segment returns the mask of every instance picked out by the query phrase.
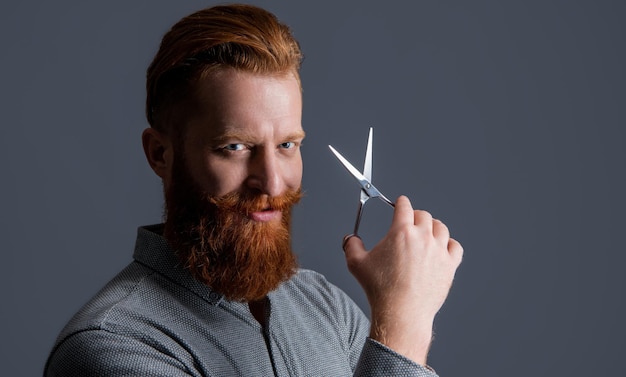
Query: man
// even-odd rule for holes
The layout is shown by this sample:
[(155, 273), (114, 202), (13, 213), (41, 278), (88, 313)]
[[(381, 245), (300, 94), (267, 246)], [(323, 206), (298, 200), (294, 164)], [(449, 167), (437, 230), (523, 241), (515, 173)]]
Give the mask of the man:
[(165, 36), (147, 74), (147, 117), (151, 127), (143, 132), (143, 145), (149, 165), (163, 181), (166, 201), (165, 224), (139, 228), (134, 261), (87, 304), (61, 332), (46, 366), (46, 376), (345, 376), (436, 375), (426, 364), (434, 317), (444, 301), (463, 254), (460, 244), (450, 238), (447, 228), (424, 211), (414, 211), (406, 197), (398, 197), (390, 232), (369, 252), (358, 237), (345, 237), (344, 246), (348, 267), (363, 287), (371, 307), (371, 323), (347, 296), (315, 272), (298, 269), (290, 246), (290, 209), (301, 197), (302, 162), (299, 148), (304, 137), (301, 122), (302, 101), (299, 74), (301, 50), (288, 29), (270, 13), (252, 6), (232, 5), (204, 9), (179, 21)]

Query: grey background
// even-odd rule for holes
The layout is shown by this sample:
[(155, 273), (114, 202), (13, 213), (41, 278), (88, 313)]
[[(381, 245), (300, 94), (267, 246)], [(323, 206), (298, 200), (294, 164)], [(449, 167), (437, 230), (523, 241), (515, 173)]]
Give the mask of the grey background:
[[(356, 207), (358, 188), (328, 152), (326, 145), (331, 143), (357, 164), (362, 162), (368, 126), (374, 126), (374, 182), (389, 198), (407, 193), (416, 207), (426, 209), (445, 222), (465, 247), (466, 255), (448, 300), (438, 317), (430, 361), (442, 376), (563, 376), (622, 375), (626, 346), (624, 294), (624, 193), (626, 76), (625, 32), (626, 4), (619, 1), (493, 1), (400, 1), (300, 2), (257, 1), (293, 27), (306, 55), (302, 76), (305, 92), (304, 126), (308, 134), (304, 148), (306, 197), (295, 213), (294, 242), (303, 266), (323, 272), (368, 310), (362, 292), (346, 269), (340, 247), (341, 237), (352, 229)], [(3, 2), (0, 6), (0, 159), (0, 235), (2, 240), (0, 373), (4, 376), (38, 376), (59, 329), (80, 306), (130, 260), (137, 226), (160, 221), (162, 209), (161, 184), (145, 162), (139, 138), (146, 125), (143, 115), (145, 70), (164, 32), (181, 17), (210, 3), (198, 1), (43, 1)], [(370, 246), (385, 233), (392, 211), (377, 201), (366, 206), (364, 230)]]

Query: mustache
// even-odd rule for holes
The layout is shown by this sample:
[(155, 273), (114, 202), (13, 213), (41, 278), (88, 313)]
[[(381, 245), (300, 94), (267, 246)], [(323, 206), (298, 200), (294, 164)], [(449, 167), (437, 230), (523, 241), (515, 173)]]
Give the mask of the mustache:
[(257, 212), (267, 210), (275, 210), (284, 212), (289, 210), (294, 205), (298, 203), (304, 195), (302, 189), (300, 188), (294, 190), (289, 190), (282, 194), (277, 196), (273, 196), (253, 194), (243, 194), (238, 192), (234, 192), (221, 196), (210, 196), (205, 198), (219, 210), (224, 211), (238, 212), (247, 215), (253, 212)]
[[(272, 196), (244, 185), (235, 191), (224, 195), (216, 195), (202, 189), (187, 172), (183, 161), (177, 161), (173, 173), (172, 185), (165, 191), (166, 201), (166, 213), (164, 236), (182, 264), (194, 278), (222, 294), (229, 300), (250, 301), (260, 299), (294, 274), (297, 268), (296, 256), (291, 250), (290, 225), (292, 207), (303, 197), (302, 189), (289, 189), (280, 195)], [(280, 221), (260, 222), (252, 220), (251, 213), (265, 210), (280, 211)]]

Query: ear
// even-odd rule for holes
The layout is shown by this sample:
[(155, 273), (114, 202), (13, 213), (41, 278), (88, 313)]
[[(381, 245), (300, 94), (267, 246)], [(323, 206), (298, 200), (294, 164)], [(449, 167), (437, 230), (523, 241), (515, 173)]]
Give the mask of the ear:
[(168, 183), (173, 161), (174, 150), (173, 152), (173, 144), (169, 137), (164, 133), (152, 128), (146, 128), (142, 134), (142, 141), (144, 150), (148, 163), (153, 170), (163, 181)]

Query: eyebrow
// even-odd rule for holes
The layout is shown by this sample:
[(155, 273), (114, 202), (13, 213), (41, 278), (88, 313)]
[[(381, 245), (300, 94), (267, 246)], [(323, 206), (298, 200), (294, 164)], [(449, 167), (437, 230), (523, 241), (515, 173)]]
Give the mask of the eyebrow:
[[(232, 140), (237, 140), (242, 142), (249, 143), (253, 144), (258, 139), (258, 135), (253, 133), (245, 132), (226, 132), (212, 139), (216, 143), (221, 143)], [(304, 139), (305, 135), (305, 131), (298, 131), (293, 133), (288, 134), (280, 139), (283, 140), (292, 141), (290, 140)]]

